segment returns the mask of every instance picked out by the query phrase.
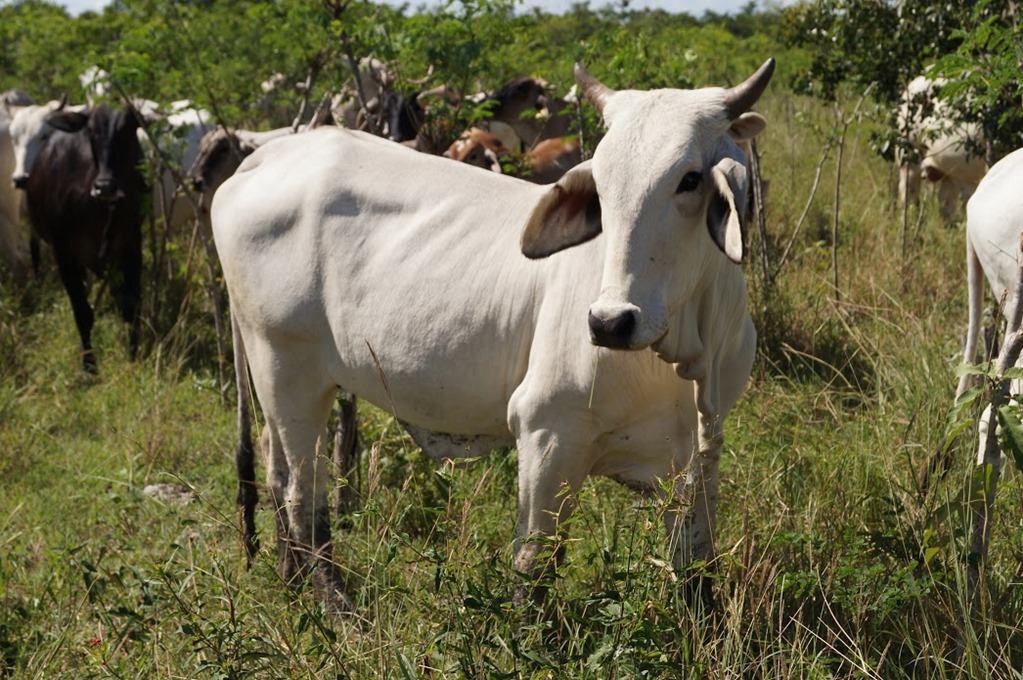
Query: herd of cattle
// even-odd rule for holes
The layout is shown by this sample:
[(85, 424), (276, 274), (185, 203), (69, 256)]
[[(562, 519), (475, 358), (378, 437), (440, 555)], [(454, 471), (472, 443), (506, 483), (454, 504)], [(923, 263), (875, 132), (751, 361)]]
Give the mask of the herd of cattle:
[[(576, 491), (590, 474), (606, 475), (640, 491), (668, 490), (687, 511), (665, 515), (675, 569), (712, 558), (718, 468), (725, 418), (742, 393), (752, 368), (756, 341), (740, 264), (746, 252), (746, 210), (751, 186), (744, 151), (767, 122), (751, 110), (771, 80), (775, 62), (771, 60), (733, 89), (614, 91), (576, 65), (576, 85), (605, 121), (606, 132), (587, 161), (572, 130), (569, 102), (551, 96), (543, 81), (522, 77), (489, 97), (489, 118), (444, 149), (423, 117), (427, 97), (453, 97), (444, 87), (410, 100), (389, 89), (386, 68), (367, 60), (353, 94), (338, 97), (316, 123), (257, 132), (216, 127), (209, 115), (181, 101), (165, 108), (138, 99), (119, 111), (94, 103), (73, 107), (59, 101), (37, 106), (16, 93), (6, 93), (0, 118), (0, 169), (13, 178), (0, 187), (0, 247), (16, 276), (28, 276), (41, 240), (49, 243), (74, 311), (85, 370), (96, 371), (90, 340), (93, 314), (85, 294), (85, 274), (118, 267), (111, 288), (130, 331), (130, 352), (137, 348), (142, 206), (148, 191), (172, 230), (192, 217), (209, 220), (230, 298), (239, 398), (239, 502), (244, 508), (246, 546), (256, 550), (249, 380), (265, 416), (266, 487), (277, 521), (279, 573), (289, 583), (310, 573), (326, 604), (339, 611), (353, 609), (350, 591), (332, 559), (326, 470), (319, 454), (333, 398), (340, 388), (393, 412), (426, 453), (438, 459), (476, 456), (500, 445), (516, 445), (519, 471), (514, 567), (539, 584), (560, 553), (546, 554), (544, 538), (559, 535)], [(922, 110), (906, 104), (901, 122), (918, 154), (899, 182), (908, 201), (918, 176), (940, 183), (943, 211), (950, 195), (968, 197), (970, 316), (967, 356), (976, 350), (982, 271), (998, 296), (1015, 286), (1023, 209), (1017, 190), (1023, 178), (1023, 151), (1011, 155), (984, 174), (965, 139), (977, 131), (943, 124), (940, 104)], [(502, 155), (519, 156), (531, 182), (501, 174)], [(154, 125), (175, 130), (173, 148), (150, 141)], [(149, 187), (139, 164), (147, 155), (162, 172)], [(520, 586), (517, 599), (542, 598), (543, 586)], [(22, 239), (20, 203), (24, 196), (32, 240)], [(915, 99), (930, 96), (931, 85), (916, 83)]]
[[(106, 73), (92, 66), (80, 76), (88, 103), (69, 107), (64, 100), (35, 105), (29, 96), (16, 90), (0, 94), (0, 171), (12, 181), (0, 183), (0, 253), (17, 280), (24, 280), (38, 264), (40, 239), (50, 244), (73, 309), (81, 341), (83, 367), (95, 371), (90, 338), (94, 315), (87, 299), (85, 283), (88, 272), (101, 277), (109, 264), (116, 264), (122, 274), (113, 290), (125, 321), (132, 327), (130, 347), (134, 357), (137, 335), (143, 194), (150, 191), (152, 211), (173, 234), (195, 219), (206, 223), (213, 194), (248, 154), (272, 139), (340, 121), (352, 129), (370, 130), (406, 146), (502, 173), (502, 160), (519, 154), (525, 159), (523, 176), (537, 182), (551, 182), (582, 160), (579, 143), (569, 132), (567, 102), (551, 95), (543, 80), (520, 77), (493, 94), (478, 95), (473, 104), (483, 104), (488, 116), (447, 148), (438, 148), (438, 140), (451, 136), (426, 127), (425, 104), (432, 97), (453, 97), (444, 87), (407, 97), (398, 93), (385, 67), (373, 58), (361, 63), (359, 83), (333, 98), (329, 111), (300, 127), (296, 124), (265, 131), (249, 131), (216, 125), (211, 114), (182, 99), (164, 107), (147, 99), (130, 99), (124, 111), (114, 112), (101, 103), (115, 95)], [(143, 159), (158, 170), (156, 179), (147, 183), (140, 166)], [(27, 214), (31, 230), (23, 228), (23, 213)], [(125, 139), (136, 134), (136, 145)]]

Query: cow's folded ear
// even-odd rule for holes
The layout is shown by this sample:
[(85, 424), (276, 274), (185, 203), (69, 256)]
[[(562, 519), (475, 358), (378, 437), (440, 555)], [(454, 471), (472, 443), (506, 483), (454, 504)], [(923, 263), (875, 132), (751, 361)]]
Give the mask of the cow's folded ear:
[(59, 130), (70, 133), (74, 133), (84, 128), (88, 121), (88, 115), (80, 112), (65, 110), (57, 110), (50, 114), (46, 120), (47, 124)]
[(741, 263), (745, 255), (746, 245), (746, 236), (745, 213), (748, 181), (746, 167), (732, 158), (723, 158), (711, 169), (712, 191), (707, 212), (707, 225), (711, 236), (716, 244), (729, 259), (736, 263)]
[(520, 245), (523, 254), (530, 259), (543, 258), (596, 237), (602, 231), (600, 203), (589, 162), (584, 162), (570, 170), (555, 184), (551, 186), (532, 211), (521, 237)]

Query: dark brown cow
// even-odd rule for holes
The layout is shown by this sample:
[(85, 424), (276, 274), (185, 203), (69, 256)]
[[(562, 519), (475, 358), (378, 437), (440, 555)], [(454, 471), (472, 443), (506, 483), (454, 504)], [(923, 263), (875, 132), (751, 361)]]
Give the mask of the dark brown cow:
[(563, 112), (567, 104), (562, 100), (552, 96), (545, 81), (534, 77), (521, 77), (509, 81), (498, 91), (482, 99), (481, 104), (489, 104), (489, 120), (505, 123), (512, 128), (525, 145), (525, 149), (513, 149), (513, 151), (522, 151), (533, 147), (540, 141), (569, 134), (570, 117)]
[(148, 190), (139, 167), (142, 154), (137, 134), (138, 119), (132, 110), (113, 111), (104, 104), (88, 112), (54, 111), (46, 122), (57, 130), (37, 157), (24, 186), (32, 232), (52, 246), (62, 282), (70, 299), (81, 341), (83, 370), (93, 373), (97, 370), (91, 342), (94, 314), (88, 300), (85, 282), (88, 271), (103, 276), (110, 269), (109, 281), (123, 320), (129, 324), (129, 350), (132, 360), (136, 357), (138, 345), (138, 308), (140, 296), (142, 198)]

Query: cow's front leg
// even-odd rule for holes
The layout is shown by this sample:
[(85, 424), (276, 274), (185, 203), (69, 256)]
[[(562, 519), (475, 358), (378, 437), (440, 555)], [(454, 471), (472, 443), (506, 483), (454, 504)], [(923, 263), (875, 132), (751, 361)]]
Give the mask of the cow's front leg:
[[(714, 558), (714, 531), (718, 484), (719, 465), (723, 436), (720, 416), (710, 416), (699, 413), (697, 447), (687, 468), (674, 486), (675, 498), (680, 507), (664, 515), (669, 541), (669, 547), (674, 569), (682, 576), (687, 597), (692, 601), (699, 600), (706, 604), (710, 603), (710, 581), (704, 577), (703, 570)], [(695, 573), (686, 573), (697, 566)]]
[(559, 540), (563, 538), (562, 525), (573, 511), (577, 493), (588, 472), (577, 464), (583, 459), (574, 448), (559, 442), (558, 436), (546, 430), (518, 439), (518, 501), (514, 553), (514, 568), (523, 580), (515, 588), (514, 603), (521, 606), (529, 601), (540, 603), (545, 599), (550, 579), (562, 558), (564, 550)]
[(82, 365), (84, 372), (92, 374), (97, 373), (97, 366), (91, 343), (91, 333), (94, 322), (94, 313), (89, 303), (84, 283), (85, 273), (81, 268), (76, 265), (74, 256), (66, 251), (66, 247), (61, 247), (54, 250), (61, 279), (70, 300), (75, 321), (79, 333), (82, 351)]

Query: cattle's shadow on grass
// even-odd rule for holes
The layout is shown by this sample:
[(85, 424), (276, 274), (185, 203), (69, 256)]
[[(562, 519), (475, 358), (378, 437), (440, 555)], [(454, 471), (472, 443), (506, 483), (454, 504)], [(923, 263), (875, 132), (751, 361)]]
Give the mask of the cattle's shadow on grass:
[(852, 402), (858, 401), (854, 396), (869, 393), (875, 383), (875, 369), (863, 349), (851, 335), (846, 325), (837, 318), (800, 318), (787, 302), (778, 297), (767, 310), (760, 309), (755, 319), (758, 334), (759, 352), (763, 369), (769, 374), (800, 382), (820, 381), (838, 388), (849, 394)]

